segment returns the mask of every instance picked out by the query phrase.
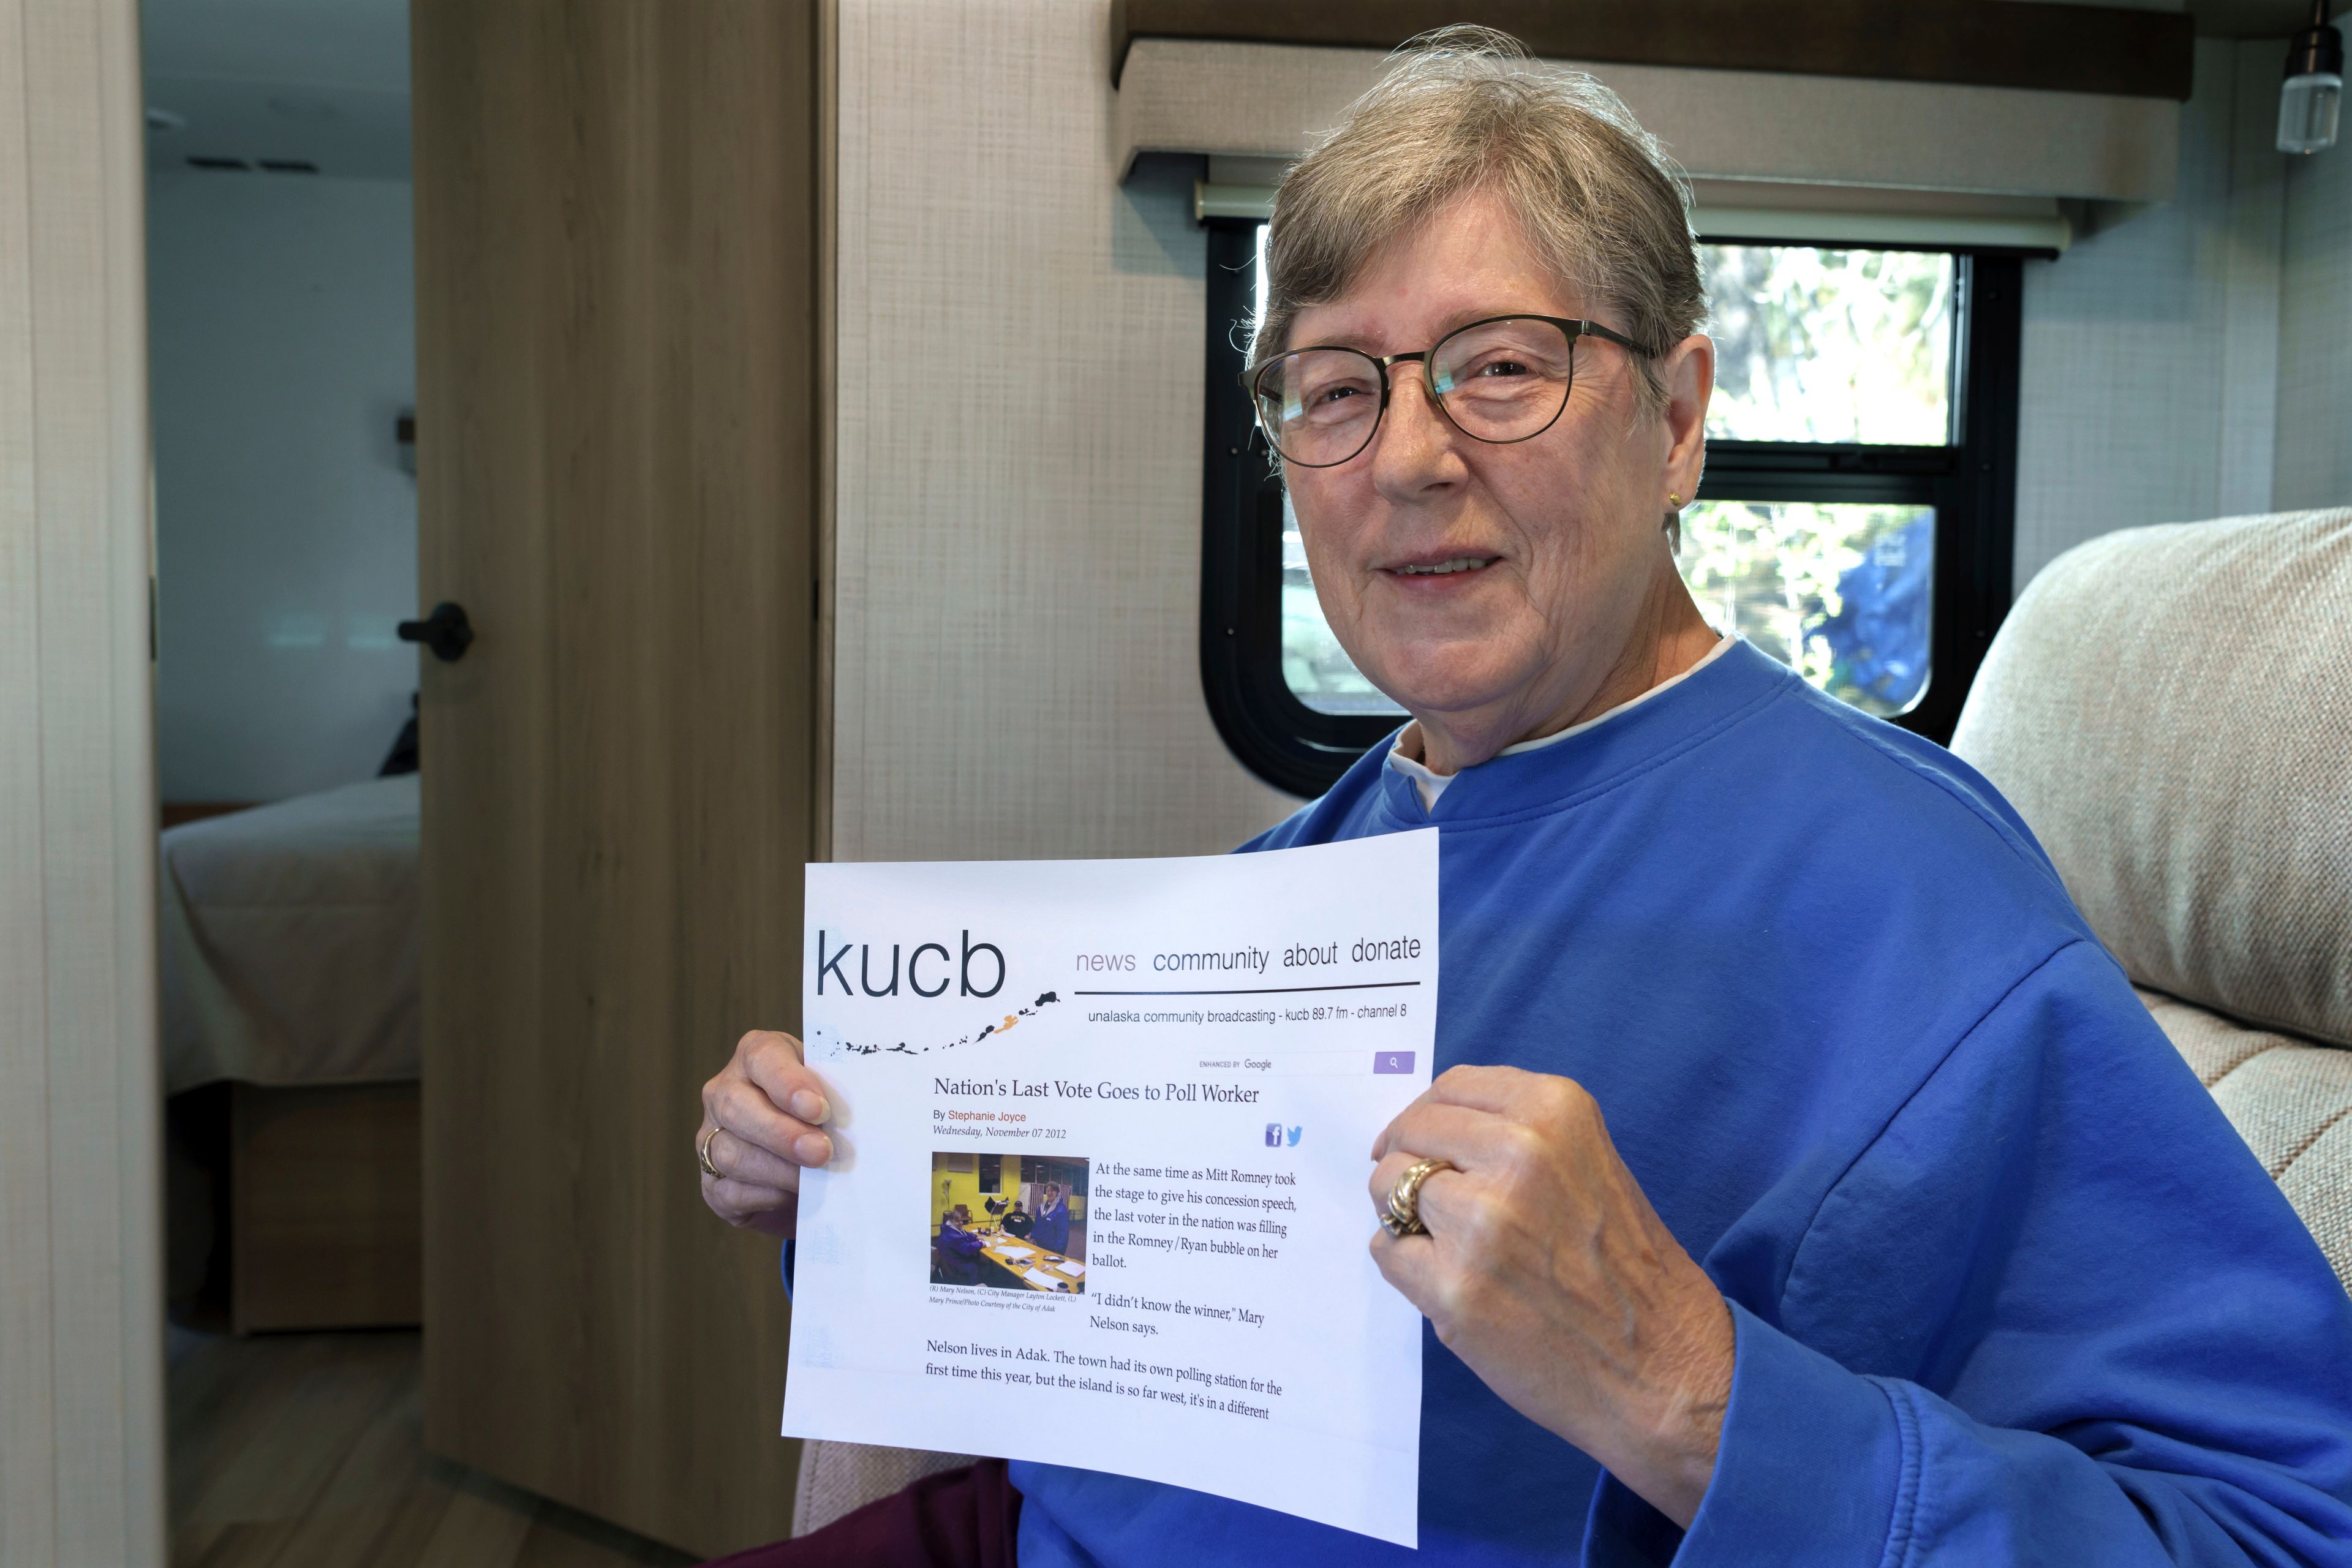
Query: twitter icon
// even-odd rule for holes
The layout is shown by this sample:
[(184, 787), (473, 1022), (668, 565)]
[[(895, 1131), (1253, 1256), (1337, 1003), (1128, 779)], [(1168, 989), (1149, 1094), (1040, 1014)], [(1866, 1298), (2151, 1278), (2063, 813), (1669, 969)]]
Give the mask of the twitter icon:
[(1303, 1131), (1303, 1127), (1294, 1126), (1288, 1128), (1286, 1131), (1286, 1142), (1288, 1146), (1295, 1147), (1298, 1144)]

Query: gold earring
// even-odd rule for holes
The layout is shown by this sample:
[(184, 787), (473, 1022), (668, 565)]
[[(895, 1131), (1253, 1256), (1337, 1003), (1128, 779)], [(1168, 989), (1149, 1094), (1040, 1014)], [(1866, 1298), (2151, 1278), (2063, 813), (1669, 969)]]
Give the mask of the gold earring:
[(1667, 498), (1670, 509), (1679, 510), (1683, 504), (1682, 499), (1676, 492), (1669, 492)]

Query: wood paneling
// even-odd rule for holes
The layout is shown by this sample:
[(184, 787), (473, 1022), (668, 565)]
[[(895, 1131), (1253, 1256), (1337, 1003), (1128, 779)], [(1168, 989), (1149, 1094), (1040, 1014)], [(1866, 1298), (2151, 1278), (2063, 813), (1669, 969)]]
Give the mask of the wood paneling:
[(269, 1089), (241, 1083), (233, 1086), (230, 1146), (232, 1322), (237, 1331), (416, 1325), (421, 1320), (422, 1265), (418, 1086), (414, 1083)]
[(1468, 21), (1512, 33), (1539, 57), (1592, 62), (1794, 73), (2188, 100), (2190, 92), (2195, 24), (2182, 13), (2031, 0), (1489, 0), (1467, 7), (1454, 0), (1356, 0), (1341, 6), (1324, 0), (1116, 0), (1112, 65), (1116, 83), (1133, 38), (1147, 37), (1389, 49), (1431, 28)]
[(426, 1443), (436, 1451), (669, 1543), (714, 1553), (787, 1533), (798, 1447), (777, 1437), (787, 1321), (773, 1242), (727, 1231), (700, 1205), (691, 1145), (700, 1085), (746, 1027), (797, 1024), (802, 867), (811, 851), (816, 11), (790, 0), (418, 0), (413, 9), (419, 310), (420, 603), (462, 602), (479, 636), (461, 663), (425, 662), (423, 758)]
[(0, 0), (0, 1562), (13, 1568), (160, 1563), (163, 1549), (160, 1112), (154, 1003), (154, 829), (141, 115), (135, 6), (128, 0)]

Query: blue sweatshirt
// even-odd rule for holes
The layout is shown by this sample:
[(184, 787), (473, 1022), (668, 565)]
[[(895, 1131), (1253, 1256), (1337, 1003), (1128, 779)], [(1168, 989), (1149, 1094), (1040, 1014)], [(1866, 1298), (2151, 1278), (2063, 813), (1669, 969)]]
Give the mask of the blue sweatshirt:
[(1037, 1245), (1054, 1252), (1066, 1255), (1068, 1251), (1070, 1217), (1066, 1201), (1057, 1195), (1051, 1206), (1041, 1209), (1034, 1220), (1029, 1238)]
[(1666, 1224), (1733, 1303), (1737, 1368), (1716, 1473), (1688, 1538), (1573, 1447), (1517, 1414), (1425, 1332), (1419, 1553), (1196, 1491), (1066, 1468), (1016, 1463), (1023, 1568), (1345, 1563), (1911, 1565), (2352, 1563), (2352, 1305), (2307, 1233), (2091, 933), (2022, 822), (1984, 780), (1944, 751), (1822, 696), (1745, 644), (1589, 731), (1464, 772), (1428, 813), (1379, 749), (1251, 850), (1440, 826), (1443, 973), (1435, 1066), (1496, 1062), (1574, 1078), (1596, 1097), (1618, 1149)]
[(980, 1279), (980, 1258), (984, 1249), (979, 1237), (961, 1228), (950, 1219), (943, 1219), (934, 1240), (934, 1252), (939, 1268), (949, 1282), (977, 1285)]

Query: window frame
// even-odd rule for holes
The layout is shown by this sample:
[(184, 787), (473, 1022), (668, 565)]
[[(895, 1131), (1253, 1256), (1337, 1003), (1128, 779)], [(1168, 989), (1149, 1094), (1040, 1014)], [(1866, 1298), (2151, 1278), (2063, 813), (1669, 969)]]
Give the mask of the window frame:
[[(1910, 709), (1889, 721), (1939, 742), (1948, 742), (1969, 689), (2011, 600), (2023, 259), (2047, 251), (1701, 236), (1713, 243), (1924, 252), (1954, 256), (1956, 315), (1951, 443), (1937, 447), (1708, 440), (1706, 470), (1695, 500), (1930, 505), (1937, 509), (1928, 688)], [(1207, 218), (1207, 308), (1200, 652), (1203, 689), (1214, 725), (1234, 756), (1265, 782), (1293, 795), (1316, 797), (1402, 721), (1394, 716), (1321, 713), (1298, 699), (1282, 674), (1282, 490), (1240, 380), (1248, 347), (1240, 336), (1252, 307), (1259, 218)]]

